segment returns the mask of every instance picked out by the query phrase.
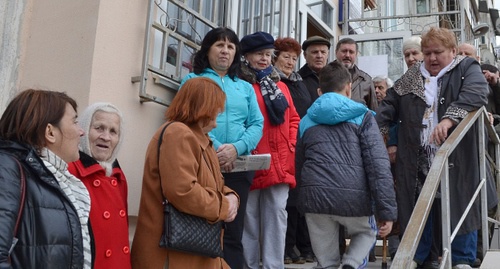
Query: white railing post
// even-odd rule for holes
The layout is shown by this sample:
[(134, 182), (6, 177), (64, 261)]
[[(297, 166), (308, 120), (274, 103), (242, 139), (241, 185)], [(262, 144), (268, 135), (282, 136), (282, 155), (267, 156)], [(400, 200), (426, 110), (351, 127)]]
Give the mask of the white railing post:
[[(443, 252), (442, 263), (451, 265), (451, 231), (450, 208), (449, 183), (449, 177), (448, 160), (449, 156), (447, 156), (444, 162), (444, 168), (441, 174), (441, 188), (442, 226), (442, 242)], [(441, 268), (447, 268), (450, 266), (446, 267), (441, 266)]]
[[(499, 188), (500, 180), (500, 140), (494, 129), (490, 124), (486, 125), (487, 117), (485, 108), (482, 107), (476, 111), (471, 111), (456, 128), (437, 152), (428, 174), (426, 180), (414, 209), (406, 230), (404, 234), (394, 260), (391, 267), (397, 269), (409, 267), (414, 255), (427, 218), (433, 202), (435, 194), (440, 183), (441, 189), (442, 223), (442, 230), (443, 252), (442, 261), (440, 268), (451, 268), (452, 264), (451, 259), (451, 245), (466, 217), (480, 196), (481, 212), (481, 229), (484, 231), (482, 236), (483, 242), (483, 255), (489, 248), (488, 225), (487, 206), (487, 173), (490, 168), (487, 164), (487, 143), (485, 131), (487, 131), (489, 139), (495, 146), (495, 177), (497, 185), (497, 192), (500, 192)], [(450, 195), (449, 162), (448, 158), (461, 141), (466, 134), (477, 122), (478, 131), (479, 181), (472, 198), (466, 208), (453, 231), (451, 231), (450, 208)]]
[(482, 243), (482, 253), (484, 258), (486, 252), (489, 248), (489, 240), (488, 219), (487, 191), (486, 164), (486, 156), (487, 150), (485, 127), (485, 121), (489, 120), (485, 116), (486, 111), (481, 113), (478, 123), (479, 125), (478, 131), (479, 145), (479, 150), (480, 178), (484, 183), (481, 188), (481, 215)]

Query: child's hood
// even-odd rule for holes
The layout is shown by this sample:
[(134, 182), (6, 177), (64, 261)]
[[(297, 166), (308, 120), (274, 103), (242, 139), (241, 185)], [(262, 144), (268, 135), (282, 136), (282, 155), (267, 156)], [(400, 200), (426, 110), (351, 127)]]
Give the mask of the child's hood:
[(306, 116), (301, 120), (299, 128), (300, 136), (302, 136), (307, 129), (316, 125), (335, 125), (344, 122), (351, 122), (359, 125), (361, 124), (365, 114), (369, 109), (364, 104), (354, 101), (343, 95), (336, 93), (325, 93), (318, 98), (311, 106), (308, 110)]
[(311, 106), (308, 110), (307, 113), (311, 119), (319, 124), (333, 125), (351, 120), (365, 114), (369, 109), (364, 104), (354, 101), (343, 95), (336, 93), (325, 93), (318, 98)]

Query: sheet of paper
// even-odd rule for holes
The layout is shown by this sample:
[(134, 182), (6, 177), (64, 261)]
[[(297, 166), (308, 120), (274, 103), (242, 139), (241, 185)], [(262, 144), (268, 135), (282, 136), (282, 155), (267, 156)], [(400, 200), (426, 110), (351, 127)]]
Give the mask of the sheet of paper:
[(231, 172), (251, 171), (258, 170), (267, 170), (270, 166), (271, 156), (268, 152), (268, 154), (245, 155), (238, 157), (235, 162), (235, 167)]
[(374, 55), (370, 56), (359, 56), (358, 59), (358, 68), (367, 73), (373, 78), (376, 76), (388, 76), (388, 55)]

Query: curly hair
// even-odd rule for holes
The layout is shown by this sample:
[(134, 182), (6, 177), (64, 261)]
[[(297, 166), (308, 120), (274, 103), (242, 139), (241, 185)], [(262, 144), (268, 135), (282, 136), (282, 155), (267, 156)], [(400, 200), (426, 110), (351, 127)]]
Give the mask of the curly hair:
[(301, 47), (299, 43), (294, 39), (289, 37), (285, 37), (285, 38), (277, 38), (274, 44), (275, 48), (275, 53), (276, 57), (279, 56), (279, 55), (281, 51), (285, 52), (290, 51), (295, 52), (299, 57), (301, 53)]

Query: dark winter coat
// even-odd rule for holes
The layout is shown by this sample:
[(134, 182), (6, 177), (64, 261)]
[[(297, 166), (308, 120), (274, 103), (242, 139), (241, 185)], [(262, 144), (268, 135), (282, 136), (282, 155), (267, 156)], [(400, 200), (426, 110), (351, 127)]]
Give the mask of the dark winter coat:
[(393, 181), (387, 152), (381, 135), (372, 113), (363, 105), (337, 93), (325, 93), (316, 100), (300, 123), (296, 154), (296, 170), (298, 182), (299, 199), (298, 208), (301, 213), (310, 213), (327, 214), (350, 217), (372, 216), (374, 207), (377, 220), (392, 221), (397, 220), (397, 209)]
[(317, 89), (319, 88), (319, 79), (318, 74), (311, 69), (309, 67), (306, 63), (298, 72), (302, 78), (304, 84), (308, 90), (309, 93), (311, 98), (311, 101), (314, 102), (318, 97)]
[[(307, 112), (307, 108), (308, 109), (312, 103), (310, 94), (302, 80), (292, 80), (288, 78), (280, 72), (281, 81), (282, 81), (286, 84), (289, 89), (291, 96), (297, 112), (300, 118), (303, 118)], [(298, 195), (297, 188), (292, 188), (294, 189), (290, 189), (288, 198), (287, 202), (287, 206), (296, 206)], [(298, 73), (295, 74), (300, 77)]]
[[(426, 107), (424, 91), (424, 79), (420, 71), (421, 63), (417, 63), (402, 76), (388, 92), (379, 109), (375, 119), (384, 133), (394, 119), (399, 122), (398, 139), (398, 147), (396, 163), (397, 193), (399, 217), (402, 232), (404, 231), (408, 223), (417, 199), (416, 189), (417, 181), (417, 160), (421, 143), (421, 130), (426, 127), (421, 123)], [(469, 112), (476, 110), (487, 103), (488, 86), (477, 60), (458, 55), (453, 64), (439, 81), (440, 89), (438, 89), (439, 94), (438, 119), (448, 118), (458, 122), (464, 118)], [(477, 123), (463, 138), (449, 158), (450, 200), (451, 206), (451, 221), (452, 229), (456, 226), (460, 217), (479, 182), (478, 135)], [(472, 208), (461, 228), (459, 234), (467, 233), (480, 228), (480, 218), (479, 205), (477, 201)], [(449, 130), (450, 135), (454, 128)]]
[[(42, 161), (33, 149), (15, 142), (0, 140), (0, 228), (0, 268), (73, 269), (83, 268), (84, 260), (82, 239), (80, 222), (76, 210), (59, 186), (53, 174), (48, 171)], [(22, 163), (26, 181), (25, 203), (17, 234), (18, 241), (11, 255), (12, 261), (9, 268), (7, 257), (13, 238), (13, 232), (18, 214), (21, 193), (19, 168), (12, 155)]]
[(295, 107), (298, 114), (300, 118), (303, 118), (307, 112), (307, 108), (308, 109), (312, 103), (311, 96), (306, 86), (302, 80), (292, 80), (284, 75), (280, 72), (281, 81), (285, 83), (289, 90)]

